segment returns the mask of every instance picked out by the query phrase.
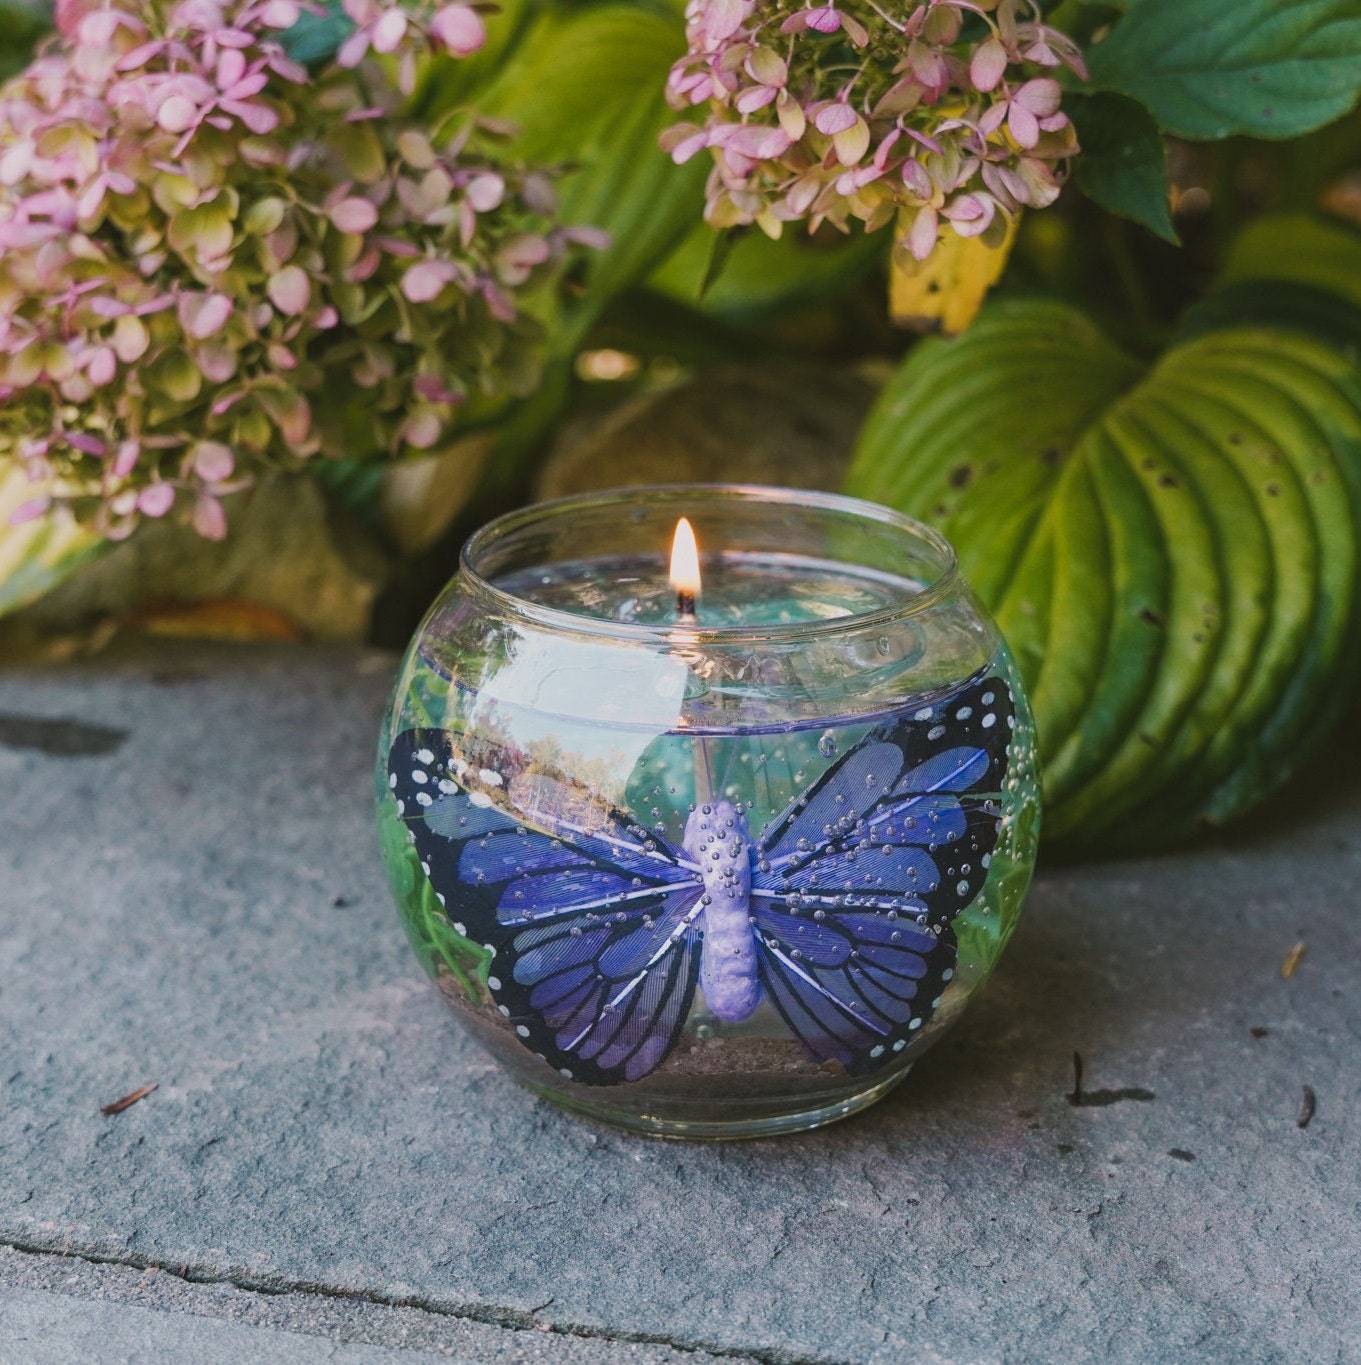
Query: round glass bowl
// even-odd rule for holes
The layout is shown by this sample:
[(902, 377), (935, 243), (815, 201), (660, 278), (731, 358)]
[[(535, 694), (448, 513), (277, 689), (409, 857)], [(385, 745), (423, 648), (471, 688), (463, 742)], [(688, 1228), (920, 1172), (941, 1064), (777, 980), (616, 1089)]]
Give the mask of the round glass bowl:
[[(585, 495), (525, 509), (490, 523), (466, 544), (457, 574), (428, 614), (406, 653), (380, 737), (377, 771), (380, 835), (391, 886), (415, 949), (467, 1030), (520, 1081), (560, 1105), (633, 1130), (679, 1137), (740, 1137), (810, 1128), (853, 1112), (887, 1092), (956, 1019), (1013, 932), (1033, 866), (1040, 818), (1031, 720), (1014, 665), (997, 631), (959, 575), (951, 548), (933, 530), (871, 503), (805, 491), (690, 485)], [(680, 615), (666, 568), (674, 528), (685, 515), (698, 533), (702, 579), (695, 615)]]

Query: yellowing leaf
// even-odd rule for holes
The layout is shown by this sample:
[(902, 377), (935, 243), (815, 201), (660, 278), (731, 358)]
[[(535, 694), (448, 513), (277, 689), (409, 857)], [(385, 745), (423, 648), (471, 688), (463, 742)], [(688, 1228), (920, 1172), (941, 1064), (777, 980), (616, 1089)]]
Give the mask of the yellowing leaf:
[(976, 316), (986, 296), (1005, 268), (1017, 231), (1013, 221), (999, 246), (986, 245), (984, 237), (964, 238), (948, 230), (926, 261), (918, 263), (907, 251), (900, 248), (894, 252), (890, 275), (890, 314), (895, 322), (923, 331), (940, 330), (952, 336), (965, 330)]
[(160, 637), (230, 641), (271, 641), (298, 642), (306, 638), (305, 632), (293, 619), (277, 609), (254, 602), (226, 599), (215, 599), (193, 603), (154, 600), (139, 606), (126, 616), (125, 624), (143, 633)]
[(64, 513), (51, 514), (17, 525), (10, 524), (10, 516), (23, 504), (45, 490), (30, 482), (18, 464), (0, 464), (0, 615), (12, 612), (37, 599), (101, 551), (104, 542)]

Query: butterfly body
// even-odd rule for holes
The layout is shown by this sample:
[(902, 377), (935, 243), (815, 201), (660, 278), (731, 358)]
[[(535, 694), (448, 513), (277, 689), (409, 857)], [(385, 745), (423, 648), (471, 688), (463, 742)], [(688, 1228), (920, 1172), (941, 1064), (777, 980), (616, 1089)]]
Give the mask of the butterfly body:
[(682, 848), (697, 863), (703, 882), (703, 951), (699, 981), (709, 1011), (723, 1022), (738, 1023), (752, 1016), (762, 999), (751, 904), (753, 846), (745, 814), (726, 799), (697, 807), (688, 818)]
[[(714, 799), (691, 810), (678, 844), (604, 800), (582, 783), (510, 746), (434, 728), (409, 729), (395, 738), (388, 759), (390, 788), (427, 876), (456, 931), (491, 954), (486, 981), (492, 998), (522, 1044), (568, 1079), (592, 1086), (638, 1081), (663, 1063), (678, 1041), (699, 990), (709, 1014), (723, 1023), (742, 1023), (767, 1000), (813, 1059), (861, 1075), (891, 1064), (931, 1018), (955, 972), (954, 920), (983, 891), (1000, 828), (1015, 700), (1003, 677), (982, 675), (959, 689), (858, 731), (861, 735), (755, 835), (742, 802)], [(696, 738), (680, 733), (657, 742), (694, 745)]]

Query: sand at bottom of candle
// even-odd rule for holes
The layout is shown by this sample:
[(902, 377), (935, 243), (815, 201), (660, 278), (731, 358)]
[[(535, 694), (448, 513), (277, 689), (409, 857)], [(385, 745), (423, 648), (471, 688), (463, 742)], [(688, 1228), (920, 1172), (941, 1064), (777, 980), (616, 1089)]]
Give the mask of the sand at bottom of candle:
[[(817, 1062), (790, 1036), (698, 1037), (688, 1033), (682, 1037), (664, 1067), (647, 1079), (646, 1089), (657, 1098), (742, 1099), (752, 1097), (775, 1097), (792, 1093), (807, 1095), (820, 1081), (833, 1089), (845, 1086), (845, 1068), (834, 1062)], [(436, 978), (441, 991), (459, 1010), (461, 1021), (493, 1055), (505, 1056), (505, 1022), (490, 1005), (470, 1013), (459, 984), (449, 975)], [(602, 1101), (609, 1098), (608, 1087), (595, 1096)], [(520, 1059), (512, 1052), (505, 1059), (517, 1063)], [(531, 1071), (528, 1079), (539, 1080)]]

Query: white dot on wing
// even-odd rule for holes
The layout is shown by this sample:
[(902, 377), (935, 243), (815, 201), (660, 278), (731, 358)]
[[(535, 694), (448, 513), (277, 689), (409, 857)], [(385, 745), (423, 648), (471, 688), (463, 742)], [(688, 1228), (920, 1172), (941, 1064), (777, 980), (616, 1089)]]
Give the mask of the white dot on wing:
[(995, 725), (996, 717), (994, 713), (987, 713), (982, 719), (981, 724), (984, 729), (991, 728)]
[(427, 807), (433, 804), (433, 799), (427, 792), (416, 792), (416, 801), (423, 807)]
[(489, 976), (487, 980), (488, 988), (494, 991), (499, 991), (501, 988), (501, 982), (498, 977)]
[(420, 769), (413, 769), (411, 773), (411, 780), (417, 784), (423, 785), (428, 782), (428, 774)]
[(966, 706), (958, 709), (956, 713), (956, 720), (965, 721), (972, 717), (973, 711), (971, 707)]
[(405, 803), (399, 798), (396, 803), (396, 807), (398, 815), (401, 816), (405, 814)]
[(922, 1025), (923, 1020), (919, 1017), (914, 1017), (909, 1024), (909, 1029), (914, 1030), (919, 1029)]
[(516, 1025), (516, 1031), (517, 1035), (522, 1038), (529, 1038), (530, 1031), (526, 1025)]
[(389, 785), (390, 789), (395, 789), (397, 785), (398, 779), (395, 772), (390, 772), (389, 777)]
[(914, 714), (913, 719), (919, 721), (925, 721), (930, 719), (932, 715), (932, 708), (923, 708)]
[(944, 735), (946, 731), (944, 725), (936, 725), (929, 730), (927, 737), (930, 741), (938, 739)]
[(423, 764), (428, 765), (432, 763), (434, 759), (434, 754), (429, 748), (423, 748), (415, 752), (414, 756), (417, 761)]
[(510, 1011), (508, 1006), (504, 1005), (500, 1005), (497, 1007), (499, 1013), (505, 1017), (509, 1017)]

